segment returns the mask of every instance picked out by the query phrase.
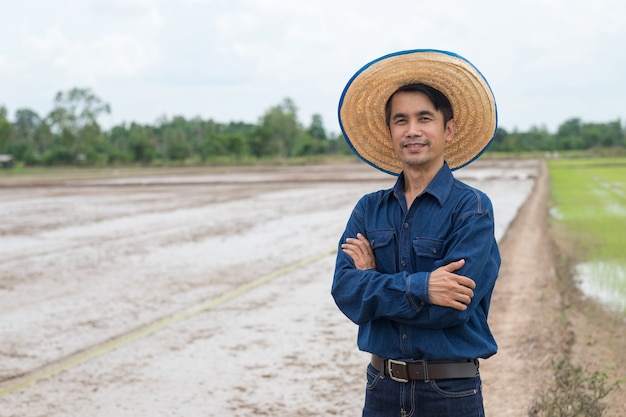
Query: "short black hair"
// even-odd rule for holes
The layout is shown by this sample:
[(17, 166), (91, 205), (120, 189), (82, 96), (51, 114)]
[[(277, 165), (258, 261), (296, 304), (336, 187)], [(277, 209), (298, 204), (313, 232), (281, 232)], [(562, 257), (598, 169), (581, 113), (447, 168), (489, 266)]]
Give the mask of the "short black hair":
[(400, 87), (390, 96), (385, 105), (385, 118), (388, 128), (390, 124), (392, 99), (398, 92), (420, 92), (426, 95), (437, 111), (441, 111), (444, 121), (444, 126), (454, 117), (451, 104), (447, 97), (440, 91), (426, 84), (420, 83), (414, 83), (410, 84), (407, 84)]

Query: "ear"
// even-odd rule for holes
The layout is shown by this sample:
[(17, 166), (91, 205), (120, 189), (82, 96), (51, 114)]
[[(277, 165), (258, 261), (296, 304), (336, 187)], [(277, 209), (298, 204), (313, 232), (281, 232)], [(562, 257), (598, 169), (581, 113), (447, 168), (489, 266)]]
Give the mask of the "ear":
[(447, 123), (444, 129), (445, 129), (444, 135), (445, 137), (445, 142), (447, 143), (451, 141), (453, 139), (456, 132), (456, 126), (455, 121), (456, 120), (452, 119), (447, 122)]

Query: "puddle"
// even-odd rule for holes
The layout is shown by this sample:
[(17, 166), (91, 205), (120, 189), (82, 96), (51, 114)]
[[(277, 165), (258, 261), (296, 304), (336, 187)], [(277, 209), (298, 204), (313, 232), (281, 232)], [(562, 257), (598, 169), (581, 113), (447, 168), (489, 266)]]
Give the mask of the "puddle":
[(626, 313), (626, 269), (625, 265), (615, 262), (594, 261), (577, 265), (575, 269), (575, 274), (576, 280), (580, 288), (586, 296), (597, 300), (611, 310)]

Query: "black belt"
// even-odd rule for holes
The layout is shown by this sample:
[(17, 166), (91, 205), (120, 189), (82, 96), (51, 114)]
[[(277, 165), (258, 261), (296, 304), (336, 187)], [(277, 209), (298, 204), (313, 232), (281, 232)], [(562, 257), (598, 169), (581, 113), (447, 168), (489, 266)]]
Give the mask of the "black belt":
[(478, 360), (473, 359), (452, 361), (426, 361), (408, 362), (390, 359), (384, 359), (376, 355), (372, 355), (371, 363), (373, 367), (379, 371), (384, 370), (385, 375), (389, 375), (392, 380), (399, 382), (407, 382), (411, 380), (453, 379), (464, 378), (473, 378), (477, 376), (479, 367)]

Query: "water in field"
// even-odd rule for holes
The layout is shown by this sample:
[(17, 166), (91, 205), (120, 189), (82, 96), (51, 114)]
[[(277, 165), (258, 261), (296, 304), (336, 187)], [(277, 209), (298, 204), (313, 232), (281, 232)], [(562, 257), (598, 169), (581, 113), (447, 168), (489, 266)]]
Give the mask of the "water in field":
[(626, 313), (626, 266), (618, 262), (610, 261), (596, 261), (592, 262), (582, 263), (576, 266), (575, 273), (580, 288), (586, 295), (595, 299), (610, 309), (621, 312)]

